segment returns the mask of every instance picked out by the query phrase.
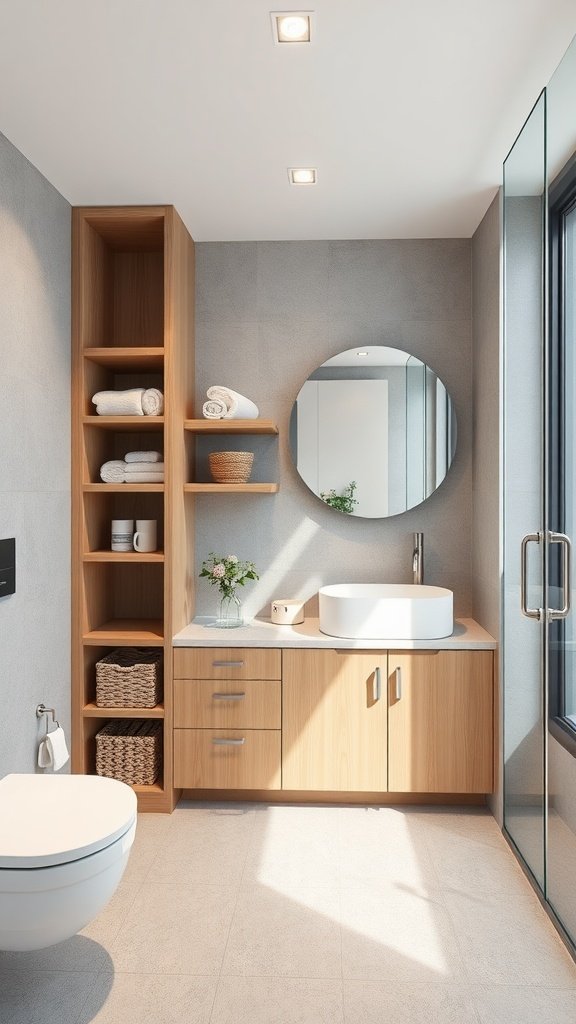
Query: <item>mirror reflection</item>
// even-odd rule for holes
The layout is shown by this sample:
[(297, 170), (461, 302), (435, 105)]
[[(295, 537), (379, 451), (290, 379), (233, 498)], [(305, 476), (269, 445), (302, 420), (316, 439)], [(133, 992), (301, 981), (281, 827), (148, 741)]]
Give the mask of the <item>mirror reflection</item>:
[(330, 507), (345, 514), (369, 518), (380, 518), (399, 514), (423, 502), (443, 481), (454, 457), (456, 444), (456, 423), (453, 403), (443, 383), (427, 365), (407, 352), (383, 345), (350, 349), (330, 358), (314, 371), (302, 387), (293, 406), (290, 428), (290, 448), (298, 473), (309, 488)]

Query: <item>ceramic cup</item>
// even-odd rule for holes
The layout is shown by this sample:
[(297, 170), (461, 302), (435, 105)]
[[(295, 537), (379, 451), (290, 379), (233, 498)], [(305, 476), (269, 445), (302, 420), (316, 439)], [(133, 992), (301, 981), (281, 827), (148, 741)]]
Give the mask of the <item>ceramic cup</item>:
[(134, 520), (112, 520), (111, 529), (111, 550), (122, 552), (131, 551), (133, 546), (134, 524)]
[(133, 537), (133, 544), (134, 550), (141, 552), (152, 552), (157, 550), (157, 520), (136, 520), (136, 531)]

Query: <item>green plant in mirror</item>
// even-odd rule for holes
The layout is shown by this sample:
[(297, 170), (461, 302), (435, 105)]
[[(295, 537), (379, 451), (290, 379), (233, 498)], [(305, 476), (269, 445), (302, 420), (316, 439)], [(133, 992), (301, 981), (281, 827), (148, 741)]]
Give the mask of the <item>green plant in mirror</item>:
[(354, 496), (357, 485), (355, 480), (350, 482), (343, 490), (341, 494), (337, 494), (334, 489), (320, 493), (321, 499), (329, 506), (347, 514), (352, 514), (358, 501)]

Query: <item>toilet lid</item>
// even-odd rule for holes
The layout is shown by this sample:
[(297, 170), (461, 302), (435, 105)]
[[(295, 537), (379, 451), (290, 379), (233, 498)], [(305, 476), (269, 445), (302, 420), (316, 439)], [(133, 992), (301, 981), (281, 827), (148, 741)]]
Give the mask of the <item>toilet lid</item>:
[(68, 863), (90, 855), (110, 845), (127, 832), (136, 818), (137, 806), (136, 796), (130, 787), (116, 780), (95, 776), (65, 775), (66, 776), (13, 774), (0, 780), (0, 868), (38, 868)]

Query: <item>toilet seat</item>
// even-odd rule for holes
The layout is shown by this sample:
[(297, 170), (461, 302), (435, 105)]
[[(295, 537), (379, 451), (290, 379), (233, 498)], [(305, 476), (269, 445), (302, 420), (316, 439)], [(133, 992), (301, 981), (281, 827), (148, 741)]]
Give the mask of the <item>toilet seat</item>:
[(20, 870), (46, 868), (67, 864), (90, 856), (112, 845), (131, 829), (136, 819), (137, 801), (132, 788), (115, 780), (97, 776), (68, 775), (64, 776), (12, 774), (0, 780), (0, 869)]

